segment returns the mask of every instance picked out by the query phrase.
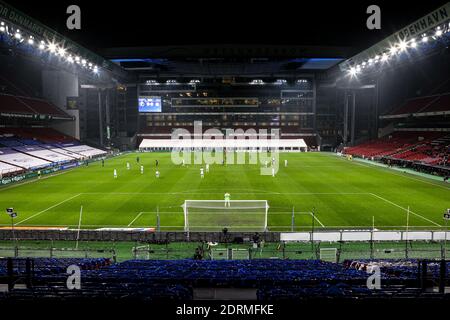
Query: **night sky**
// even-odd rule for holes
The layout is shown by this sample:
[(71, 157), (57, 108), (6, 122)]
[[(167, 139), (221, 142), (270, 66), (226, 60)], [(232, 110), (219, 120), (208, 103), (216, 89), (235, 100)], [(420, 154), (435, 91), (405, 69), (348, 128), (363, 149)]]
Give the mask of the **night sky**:
[[(447, 2), (430, 0), (418, 2), (414, 1), (313, 1), (309, 2), (298, 0), (284, 1), (218, 0), (202, 1), (156, 1), (152, 0), (144, 1), (131, 0), (125, 1), (79, 0), (42, 0), (38, 1), (10, 0), (10, 4), (53, 29), (93, 50), (99, 50), (106, 47), (214, 44), (260, 44), (342, 46), (364, 49)], [(79, 4), (82, 12), (82, 30), (72, 31), (66, 29), (66, 7), (71, 4)], [(381, 7), (382, 19), (382, 30), (373, 31), (366, 29), (366, 7), (371, 4), (376, 4)]]

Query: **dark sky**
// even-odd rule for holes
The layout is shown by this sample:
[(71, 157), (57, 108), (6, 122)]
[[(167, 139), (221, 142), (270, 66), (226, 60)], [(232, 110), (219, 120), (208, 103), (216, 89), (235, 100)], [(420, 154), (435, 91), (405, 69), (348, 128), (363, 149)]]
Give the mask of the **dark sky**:
[[(364, 49), (447, 2), (434, 0), (420, 1), (327, 1), (313, 0), (309, 1), (295, 0), (288, 1), (278, 0), (263, 1), (243, 0), (237, 1), (233, 0), (221, 1), (216, 0), (202, 1), (168, 0), (162, 1), (148, 0), (144, 1), (130, 0), (125, 1), (83, 0), (41, 0), (32, 2), (23, 0), (9, 1), (13, 6), (61, 33), (93, 50), (109, 47), (206, 44), (267, 44), (322, 45), (350, 46), (359, 49)], [(70, 31), (66, 29), (66, 7), (71, 4), (79, 4), (82, 12), (82, 31)], [(378, 31), (371, 31), (366, 28), (366, 7), (371, 4), (377, 4), (381, 7), (382, 17), (382, 29)]]

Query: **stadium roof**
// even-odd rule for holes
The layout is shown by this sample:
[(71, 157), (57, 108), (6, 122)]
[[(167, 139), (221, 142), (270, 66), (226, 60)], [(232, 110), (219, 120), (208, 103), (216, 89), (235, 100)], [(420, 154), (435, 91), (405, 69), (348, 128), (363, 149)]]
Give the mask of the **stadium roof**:
[[(66, 37), (62, 35), (10, 5), (0, 0), (0, 13), (1, 33), (10, 36), (8, 37), (16, 42), (11, 43), (18, 47), (27, 45), (32, 49), (38, 49), (42, 51), (47, 48), (51, 51), (55, 51), (55, 54), (67, 59), (72, 63), (77, 63), (90, 70), (95, 71), (99, 68), (103, 69), (118, 75), (125, 76), (124, 70), (106, 59)], [(79, 60), (75, 60), (77, 56)]]
[(359, 73), (363, 73), (367, 74), (374, 71), (379, 71), (382, 66), (394, 66), (399, 63), (403, 63), (406, 58), (401, 56), (407, 55), (409, 60), (429, 54), (433, 51), (442, 47), (448, 47), (450, 40), (450, 1), (432, 11), (428, 14), (405, 26), (381, 41), (341, 63), (339, 66), (342, 71), (348, 72), (353, 76)]

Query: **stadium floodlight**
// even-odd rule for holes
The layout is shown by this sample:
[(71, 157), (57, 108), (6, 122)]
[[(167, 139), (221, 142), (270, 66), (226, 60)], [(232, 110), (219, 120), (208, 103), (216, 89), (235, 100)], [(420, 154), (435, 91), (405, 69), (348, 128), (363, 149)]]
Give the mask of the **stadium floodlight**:
[(84, 58), (83, 60), (82, 58), (81, 63), (84, 67), (85, 66), (87, 62)]
[(34, 40), (32, 36), (30, 36), (27, 42), (29, 43), (27, 44), (33, 45), (34, 44)]
[(436, 31), (435, 35), (438, 37), (442, 35), (442, 31), (439, 26)]
[(395, 55), (397, 52), (397, 47), (396, 46), (392, 46), (390, 49), (390, 53), (391, 55)]
[(14, 35), (15, 38), (19, 40), (22, 38), (20, 31), (21, 30), (17, 30), (15, 34)]
[(415, 39), (413, 38), (412, 40), (411, 38), (410, 45), (412, 48), (416, 48), (417, 44)]
[(357, 72), (357, 69), (353, 67), (352, 67), (349, 72), (352, 77), (355, 76), (356, 76)]
[(268, 204), (267, 200), (231, 200), (227, 201), (223, 200), (185, 200), (182, 206), (184, 214), (184, 229), (186, 232), (195, 231), (214, 231), (218, 232), (226, 228), (230, 231), (246, 231), (259, 232), (267, 230)]
[(401, 41), (398, 45), (398, 46), (400, 50), (401, 51), (405, 51), (407, 49), (408, 45), (405, 41)]
[(384, 52), (381, 58), (381, 62), (382, 60), (384, 62), (388, 60), (388, 55), (385, 53)]
[(0, 32), (5, 32), (6, 30), (4, 22), (1, 22), (0, 27)]
[(97, 66), (95, 66), (93, 67), (93, 71), (96, 75), (98, 72), (99, 71)]
[(67, 60), (69, 63), (73, 63), (74, 61), (73, 57), (70, 55), (69, 55), (67, 59)]
[(41, 41), (39, 45), (39, 49), (42, 50), (46, 49), (45, 48), (45, 44), (44, 41)]
[(372, 65), (374, 61), (375, 60), (371, 58), (368, 60), (368, 64), (371, 65)]
[(48, 46), (48, 50), (52, 53), (56, 52), (57, 47), (56, 44), (52, 43), (49, 43)]
[(61, 47), (61, 48), (58, 49), (58, 54), (63, 57), (65, 55), (66, 51), (66, 49), (65, 49)]

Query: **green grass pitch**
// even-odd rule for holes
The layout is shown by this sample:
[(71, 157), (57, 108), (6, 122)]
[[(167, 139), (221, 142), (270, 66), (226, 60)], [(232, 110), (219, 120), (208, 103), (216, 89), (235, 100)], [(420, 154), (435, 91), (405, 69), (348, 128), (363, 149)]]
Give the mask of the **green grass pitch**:
[[(106, 160), (104, 167), (98, 162), (49, 177), (0, 188), (0, 208), (14, 207), (19, 215), (15, 220), (16, 226), (56, 226), (77, 228), (80, 217), (80, 207), (84, 207), (81, 222), (82, 228), (119, 227), (156, 227), (156, 208), (159, 208), (161, 230), (183, 230), (184, 216), (181, 206), (186, 199), (206, 200), (211, 199), (223, 200), (224, 192), (230, 192), (232, 200), (267, 200), (269, 204), (268, 226), (270, 231), (291, 231), (291, 217), (293, 207), (295, 213), (295, 230), (310, 230), (312, 225), (311, 211), (315, 208), (315, 230), (330, 229), (371, 228), (373, 217), (376, 229), (405, 229), (408, 206), (410, 210), (409, 224), (412, 228), (432, 230), (443, 228), (442, 212), (450, 206), (450, 189), (448, 184), (355, 161), (350, 161), (325, 153), (280, 153), (280, 169), (276, 177), (259, 175), (260, 165), (211, 165), (204, 179), (200, 179), (199, 165), (188, 165), (184, 167), (172, 164), (170, 153), (131, 153)], [(10, 218), (4, 213), (0, 213), (0, 226), (10, 226)], [(155, 159), (159, 161), (160, 179), (155, 178)], [(144, 174), (140, 173), (139, 166), (136, 162), (136, 156), (140, 156), (140, 164), (144, 165)], [(113, 169), (118, 170), (118, 179), (113, 178)], [(131, 170), (126, 170), (126, 162), (130, 162)], [(284, 167), (284, 159), (288, 159), (288, 167)]]

